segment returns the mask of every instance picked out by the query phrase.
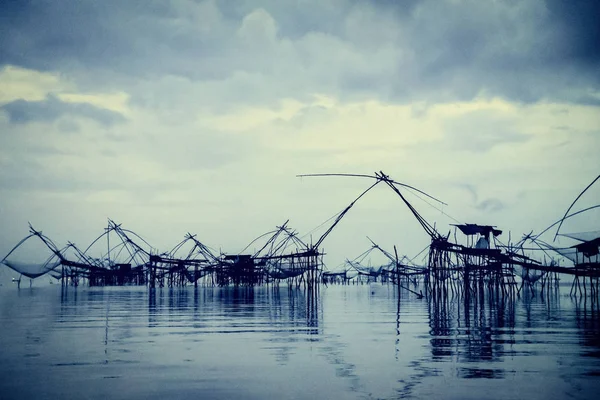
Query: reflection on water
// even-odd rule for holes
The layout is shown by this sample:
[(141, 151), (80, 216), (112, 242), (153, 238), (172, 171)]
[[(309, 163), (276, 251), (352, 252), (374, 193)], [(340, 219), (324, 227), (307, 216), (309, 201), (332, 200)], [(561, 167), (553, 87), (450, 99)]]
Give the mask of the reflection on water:
[(520, 298), (479, 293), (471, 298), (435, 296), (419, 299), (407, 291), (398, 295), (392, 285), (322, 287), (318, 292), (294, 289), (265, 287), (247, 288), (169, 288), (151, 290), (133, 287), (109, 288), (40, 288), (0, 291), (0, 398), (282, 398), (532, 398), (593, 398), (600, 387), (600, 319), (598, 304), (589, 298), (571, 298), (556, 291)]

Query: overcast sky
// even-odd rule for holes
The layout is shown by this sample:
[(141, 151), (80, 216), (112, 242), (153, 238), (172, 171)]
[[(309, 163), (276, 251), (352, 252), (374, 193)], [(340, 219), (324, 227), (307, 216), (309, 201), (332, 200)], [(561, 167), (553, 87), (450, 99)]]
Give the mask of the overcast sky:
[[(442, 211), (461, 222), (493, 224), (504, 230), (503, 241), (542, 229), (559, 219), (580, 191), (600, 173), (600, 5), (600, 1), (526, 0), (513, 1), (411, 0), (332, 0), (260, 1), (40, 0), (1, 2), (0, 19), (0, 256), (28, 233), (28, 221), (61, 245), (71, 240), (82, 248), (102, 232), (109, 217), (146, 238), (158, 249), (169, 250), (190, 231), (208, 246), (236, 253), (257, 236), (288, 220), (302, 236), (348, 205), (371, 182), (352, 178), (295, 178), (302, 173), (371, 173), (382, 170), (397, 180), (415, 186), (449, 203)], [(366, 235), (386, 247), (397, 245), (399, 253), (413, 255), (428, 244), (428, 238), (395, 194), (381, 185), (361, 200), (324, 243), (330, 268), (370, 247)], [(418, 210), (443, 233), (454, 221), (414, 196), (408, 195)], [(592, 212), (564, 223), (563, 232), (598, 230), (600, 213)], [(592, 188), (573, 210), (600, 203), (600, 188)], [(323, 232), (313, 231), (313, 242)]]

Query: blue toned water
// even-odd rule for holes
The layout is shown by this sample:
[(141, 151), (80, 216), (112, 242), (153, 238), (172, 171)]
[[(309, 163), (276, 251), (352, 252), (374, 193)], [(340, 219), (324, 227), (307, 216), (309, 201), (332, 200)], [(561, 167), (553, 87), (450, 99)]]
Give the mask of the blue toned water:
[(419, 299), (404, 291), (399, 303), (393, 286), (371, 285), (322, 287), (317, 296), (302, 290), (259, 288), (209, 288), (157, 289), (154, 293), (145, 288), (70, 288), (64, 293), (58, 285), (20, 289), (6, 285), (0, 288), (0, 399), (161, 399), (174, 398), (257, 399), (274, 398), (305, 399), (437, 398), (458, 399), (593, 399), (600, 393), (600, 314), (589, 298), (576, 300), (559, 294), (505, 300)]

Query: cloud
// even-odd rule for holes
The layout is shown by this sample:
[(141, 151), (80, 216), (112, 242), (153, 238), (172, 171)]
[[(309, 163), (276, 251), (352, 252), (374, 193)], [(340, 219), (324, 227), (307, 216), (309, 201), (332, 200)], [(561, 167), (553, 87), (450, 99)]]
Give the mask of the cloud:
[(466, 183), (458, 183), (453, 185), (465, 191), (469, 194), (470, 199), (469, 203), (471, 203), (474, 208), (484, 213), (490, 213), (500, 211), (506, 207), (504, 203), (501, 199), (497, 198), (489, 198), (479, 201), (478, 191), (479, 189), (475, 185)]
[(10, 122), (14, 124), (25, 124), (33, 122), (53, 122), (65, 115), (82, 117), (93, 120), (105, 126), (111, 126), (115, 124), (124, 122), (126, 120), (124, 116), (114, 111), (104, 109), (85, 103), (80, 103), (64, 102), (53, 95), (47, 95), (46, 99), (38, 101), (16, 100), (0, 106), (0, 109), (7, 113)]
[[(0, 16), (0, 186), (8, 233), (1, 246), (30, 219), (41, 227), (55, 227), (66, 239), (104, 224), (108, 215), (153, 238), (156, 247), (170, 246), (182, 232), (201, 229), (210, 244), (230, 249), (243, 246), (256, 235), (289, 218), (300, 232), (308, 232), (345, 206), (366, 187), (358, 180), (295, 180), (294, 175), (305, 172), (369, 172), (383, 170), (397, 180), (410, 183), (451, 204), (446, 211), (462, 222), (495, 223), (501, 218), (504, 226), (521, 232), (554, 220), (576, 191), (598, 170), (600, 81), (596, 37), (593, 4), (583, 1), (564, 6), (559, 0), (537, 1), (414, 0), (398, 2), (382, 0), (346, 0), (286, 2), (274, 0), (66, 1), (43, 1), (6, 3)], [(421, 249), (427, 239), (411, 230), (416, 221), (383, 189), (369, 194), (326, 242), (328, 257), (348, 257), (348, 249), (367, 247), (363, 233), (401, 243), (401, 254)], [(418, 211), (441, 227), (446, 215), (414, 198)], [(457, 181), (471, 188), (471, 194), (456, 188)]]
[(477, 110), (462, 114), (458, 116), (447, 119), (444, 123), (446, 133), (445, 140), (449, 146), (458, 149), (462, 149), (473, 152), (485, 152), (499, 145), (528, 141), (531, 137), (518, 131), (513, 120), (497, 112), (489, 110)]
[(503, 210), (505, 207), (504, 203), (500, 200), (495, 198), (491, 198), (484, 200), (475, 206), (477, 209), (484, 212), (488, 213), (489, 212), (495, 212)]
[(469, 184), (465, 183), (460, 183), (456, 184), (458, 188), (466, 190), (469, 194), (471, 198), (473, 203), (477, 203), (478, 199), (477, 190), (474, 185)]
[(296, 128), (305, 128), (309, 126), (319, 126), (335, 117), (336, 111), (323, 105), (317, 104), (316, 105), (312, 105), (301, 108), (293, 117), (288, 120), (279, 120), (284, 125), (290, 125)]
[(559, 0), (548, 0), (546, 3), (551, 18), (556, 24), (556, 28), (560, 35), (556, 37), (563, 39), (559, 41), (562, 56), (568, 56), (569, 60), (580, 64), (596, 66), (600, 63), (600, 27), (596, 18), (600, 13), (600, 3), (593, 0), (587, 0), (570, 3)]
[[(167, 77), (183, 79), (213, 100), (213, 104), (270, 104), (283, 97), (302, 99), (317, 92), (352, 101), (370, 99), (399, 102), (426, 101), (430, 102), (467, 101), (477, 96), (500, 97), (526, 103), (549, 99), (597, 105), (597, 97), (589, 95), (589, 90), (599, 88), (597, 45), (598, 29), (591, 16), (598, 6), (588, 1), (575, 2), (566, 12), (560, 0), (508, 2), (447, 1), (427, 0), (406, 2), (364, 1), (304, 2), (300, 5), (273, 1), (249, 2), (208, 1), (118, 2), (108, 0), (101, 2), (45, 2), (11, 3), (5, 8), (0, 46), (0, 63), (47, 71), (63, 71), (85, 89), (103, 87), (128, 87), (134, 101), (148, 101), (149, 93), (157, 93), (165, 87), (160, 82)], [(188, 91), (184, 89), (182, 96), (189, 99)]]
[(0, 92), (0, 104), (4, 104), (19, 99), (30, 101), (37, 101), (44, 100), (48, 93), (72, 90), (74, 86), (67, 81), (62, 80), (58, 73), (41, 72), (34, 70), (16, 67), (11, 65), (5, 65), (0, 71), (0, 85), (3, 89)]

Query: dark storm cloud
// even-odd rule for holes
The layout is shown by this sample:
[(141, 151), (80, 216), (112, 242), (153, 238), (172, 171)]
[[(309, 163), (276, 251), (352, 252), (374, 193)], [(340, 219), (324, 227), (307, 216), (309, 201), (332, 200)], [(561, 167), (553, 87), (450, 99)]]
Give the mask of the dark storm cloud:
[(64, 102), (52, 95), (48, 95), (45, 100), (37, 101), (16, 100), (0, 107), (1, 110), (7, 113), (10, 122), (14, 124), (24, 124), (32, 122), (52, 122), (64, 115), (70, 115), (83, 117), (94, 120), (99, 123), (105, 126), (110, 126), (126, 120), (121, 114), (110, 110), (99, 108), (89, 104)]
[(2, 13), (0, 13), (0, 59), (3, 64), (11, 64), (39, 70), (57, 69), (65, 66), (61, 63), (84, 63), (101, 61), (107, 50), (113, 50), (124, 43), (118, 39), (118, 32), (113, 32), (103, 22), (102, 16), (94, 2), (74, 2), (70, 1), (58, 2), (40, 0), (42, 1), (6, 1), (2, 3)]
[(556, 28), (564, 39), (561, 44), (561, 51), (571, 60), (585, 64), (598, 66), (600, 62), (600, 24), (598, 20), (600, 13), (600, 2), (596, 0), (564, 1), (563, 0), (547, 0), (547, 5)]
[[(550, 99), (597, 105), (599, 100), (588, 92), (600, 86), (600, 29), (595, 17), (600, 13), (598, 1), (537, 0), (488, 2), (471, 0), (446, 2), (437, 0), (386, 1), (346, 0), (292, 2), (271, 0), (198, 2), (186, 1), (42, 1), (4, 1), (0, 19), (0, 64), (11, 64), (39, 70), (61, 71), (76, 79), (80, 86), (132, 84), (134, 80), (168, 75), (185, 77), (193, 82), (223, 81), (242, 71), (264, 77), (264, 92), (273, 96), (294, 97), (316, 92), (332, 94), (344, 99), (372, 97), (403, 102), (415, 100), (447, 101), (469, 100), (483, 92), (487, 96), (500, 96), (522, 102)], [(254, 21), (253, 31), (238, 33), (245, 17), (262, 7), (277, 24), (276, 42), (270, 47), (256, 30), (268, 25), (266, 19)], [(224, 103), (253, 101), (239, 95), (243, 88), (223, 99)], [(258, 102), (269, 101), (263, 95)]]
[[(151, 75), (156, 72), (189, 76), (198, 70), (199, 64), (185, 63), (195, 56), (210, 57), (222, 51), (223, 42), (219, 36), (219, 31), (203, 34), (205, 26), (194, 26), (186, 10), (174, 7), (175, 2), (135, 0), (123, 2), (119, 1), (67, 0), (58, 2), (42, 0), (29, 2), (8, 2), (3, 6), (4, 12), (0, 14), (0, 63), (16, 65), (37, 70), (58, 70), (74, 73), (80, 69), (110, 70), (127, 75)], [(209, 60), (205, 59), (200, 69), (203, 75), (210, 72), (219, 73), (217, 69), (211, 70)]]

